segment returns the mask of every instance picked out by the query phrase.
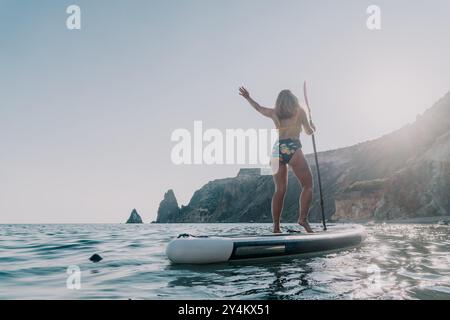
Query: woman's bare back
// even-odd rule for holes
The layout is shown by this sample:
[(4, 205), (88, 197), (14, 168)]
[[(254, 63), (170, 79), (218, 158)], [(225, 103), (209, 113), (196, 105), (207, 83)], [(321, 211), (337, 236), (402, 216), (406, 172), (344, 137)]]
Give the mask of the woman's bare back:
[(307, 134), (313, 131), (308, 122), (307, 117), (305, 111), (300, 107), (297, 112), (293, 117), (286, 119), (279, 119), (274, 112), (272, 119), (275, 125), (279, 135), (279, 139), (295, 138), (299, 138), (300, 134), (302, 131), (302, 127), (304, 127)]

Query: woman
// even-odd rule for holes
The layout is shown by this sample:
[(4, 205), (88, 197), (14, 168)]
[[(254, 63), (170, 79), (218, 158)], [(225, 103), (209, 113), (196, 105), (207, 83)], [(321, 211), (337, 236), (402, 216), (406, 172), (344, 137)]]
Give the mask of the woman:
[(296, 96), (288, 90), (284, 90), (280, 92), (277, 99), (275, 108), (267, 108), (261, 106), (251, 98), (249, 93), (243, 86), (239, 90), (239, 94), (245, 98), (250, 104), (254, 108), (263, 115), (272, 119), (279, 133), (279, 138), (277, 142), (274, 146), (271, 163), (272, 168), (277, 167), (277, 170), (273, 170), (273, 175), (275, 186), (275, 191), (272, 200), (272, 211), (274, 227), (273, 233), (281, 233), (280, 226), (280, 219), (285, 195), (287, 190), (288, 174), (288, 164), (291, 168), (302, 186), (302, 191), (300, 197), (300, 210), (298, 223), (309, 233), (313, 232), (308, 222), (308, 215), (313, 193), (313, 185), (311, 171), (304, 155), (301, 149), (302, 147), (299, 137), (303, 127), (307, 135), (311, 135), (315, 130), (314, 125), (309, 123), (305, 110), (300, 105)]

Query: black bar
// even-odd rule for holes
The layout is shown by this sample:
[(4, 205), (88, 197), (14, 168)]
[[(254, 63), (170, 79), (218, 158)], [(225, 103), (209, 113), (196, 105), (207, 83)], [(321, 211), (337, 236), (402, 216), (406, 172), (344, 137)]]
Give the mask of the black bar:
[[(326, 316), (331, 317), (337, 313), (348, 319), (356, 319), (367, 318), (366, 313), (370, 312), (371, 317), (378, 319), (385, 319), (387, 314), (391, 314), (392, 307), (399, 307), (402, 311), (403, 318), (409, 313), (416, 316), (422, 313), (429, 315), (430, 310), (439, 314), (438, 308), (442, 307), (442, 314), (446, 313), (448, 301), (400, 301), (386, 300), (382, 301), (316, 300), (292, 301), (268, 300), (235, 300), (231, 297), (226, 300), (159, 300), (85, 301), (0, 301), (0, 305), (3, 313), (11, 311), (15, 318), (26, 315), (38, 316), (61, 319), (66, 317), (70, 314), (69, 318), (90, 319), (95, 317), (104, 318), (112, 313), (117, 317), (128, 319), (136, 318), (141, 319), (190, 319), (194, 320), (205, 319), (299, 319), (309, 318), (314, 319), (320, 319)], [(210, 312), (208, 317), (206, 313), (206, 309)], [(360, 307), (364, 308), (362, 313)]]

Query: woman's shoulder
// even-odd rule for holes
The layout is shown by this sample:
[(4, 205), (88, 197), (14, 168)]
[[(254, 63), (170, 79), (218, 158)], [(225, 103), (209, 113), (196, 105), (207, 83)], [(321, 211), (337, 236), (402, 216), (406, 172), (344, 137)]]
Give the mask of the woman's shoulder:
[(299, 105), (298, 112), (299, 115), (306, 115), (306, 109), (301, 105)]
[(299, 122), (301, 122), (305, 119), (307, 119), (307, 114), (305, 109), (300, 105), (297, 111), (297, 117)]

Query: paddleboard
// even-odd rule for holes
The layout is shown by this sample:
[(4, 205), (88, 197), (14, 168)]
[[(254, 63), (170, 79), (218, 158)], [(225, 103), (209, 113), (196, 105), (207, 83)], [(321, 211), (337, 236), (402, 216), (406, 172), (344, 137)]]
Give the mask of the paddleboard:
[(172, 263), (181, 264), (206, 264), (264, 259), (317, 254), (334, 251), (346, 248), (359, 246), (364, 240), (366, 236), (366, 232), (364, 226), (353, 224), (335, 224), (329, 226), (325, 232), (315, 227), (315, 232), (311, 234), (304, 232), (297, 232), (277, 234), (268, 234), (245, 236), (197, 236), (186, 234), (180, 235), (169, 243), (166, 249), (166, 255)]

